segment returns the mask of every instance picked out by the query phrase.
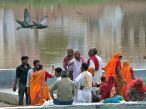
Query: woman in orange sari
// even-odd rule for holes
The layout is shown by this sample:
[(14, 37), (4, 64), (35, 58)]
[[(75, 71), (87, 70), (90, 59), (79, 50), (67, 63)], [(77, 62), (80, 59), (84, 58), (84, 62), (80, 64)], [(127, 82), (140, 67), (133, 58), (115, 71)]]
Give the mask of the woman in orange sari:
[(123, 79), (124, 77), (125, 83), (126, 83), (124, 87), (123, 86), (122, 94), (125, 100), (127, 100), (126, 93), (127, 89), (127, 85), (133, 80), (135, 79), (134, 76), (133, 70), (130, 65), (128, 61), (129, 60), (124, 60), (126, 61), (123, 61), (122, 73)]
[(45, 70), (42, 69), (42, 65), (38, 65), (38, 67), (37, 71), (34, 72), (30, 81), (30, 93), (31, 105), (42, 105), (45, 101), (43, 100), (48, 100), (50, 99), (49, 90), (48, 86), (45, 80)]
[(126, 84), (129, 84), (132, 80), (136, 79), (134, 78), (134, 74), (133, 70), (130, 65), (128, 61), (129, 60), (124, 60), (126, 61), (123, 61), (122, 74), (122, 75), (126, 82)]
[(116, 78), (115, 87), (117, 96), (118, 95), (122, 95), (122, 90), (123, 82), (123, 78), (121, 72), (121, 62), (122, 56), (121, 52), (119, 52), (115, 53), (115, 55), (113, 57), (108, 63), (105, 68), (105, 75), (107, 79), (108, 80), (110, 76), (114, 76)]

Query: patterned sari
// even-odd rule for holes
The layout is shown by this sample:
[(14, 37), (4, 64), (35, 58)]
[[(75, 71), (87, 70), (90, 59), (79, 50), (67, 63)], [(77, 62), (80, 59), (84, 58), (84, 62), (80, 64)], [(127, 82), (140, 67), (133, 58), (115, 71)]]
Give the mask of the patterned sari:
[(146, 96), (146, 87), (142, 79), (140, 78), (137, 79), (132, 81), (127, 85), (127, 92), (126, 94), (129, 102), (129, 100), (132, 101), (143, 101)]
[(44, 100), (49, 100), (50, 98), (48, 86), (45, 80), (45, 70), (42, 70), (38, 71), (34, 72), (34, 73), (30, 81), (30, 93), (31, 105), (42, 105), (44, 102)]

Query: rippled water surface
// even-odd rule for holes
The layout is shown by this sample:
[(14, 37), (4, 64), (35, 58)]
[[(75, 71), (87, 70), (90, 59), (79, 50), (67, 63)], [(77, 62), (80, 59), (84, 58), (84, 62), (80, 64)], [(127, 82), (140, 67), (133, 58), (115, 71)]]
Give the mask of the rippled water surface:
[[(100, 56), (102, 57), (105, 64), (112, 56), (116, 51), (121, 51), (123, 54), (123, 58), (129, 60), (134, 68), (146, 68), (146, 62), (143, 58), (146, 54), (146, 2), (140, 0), (136, 2), (131, 0), (125, 0), (117, 2), (105, 2), (109, 0), (99, 1), (101, 0), (36, 0), (27, 0), (29, 1), (22, 0), (6, 1), (2, 0), (0, 3), (0, 68), (15, 68), (20, 62), (20, 57), (23, 55), (28, 55), (30, 58), (30, 64), (32, 64), (32, 61), (37, 58), (41, 60), (45, 67), (49, 67), (53, 65), (58, 66), (62, 66), (63, 59), (66, 54), (66, 48), (72, 48), (79, 51), (88, 58), (87, 52), (90, 47), (96, 47)], [(17, 26), (16, 19), (23, 20), (23, 14), (25, 7), (29, 10), (31, 16), (34, 21), (40, 21), (43, 16), (47, 15), (49, 19), (48, 24), (48, 28), (43, 30), (31, 29), (26, 29), (16, 30)]]

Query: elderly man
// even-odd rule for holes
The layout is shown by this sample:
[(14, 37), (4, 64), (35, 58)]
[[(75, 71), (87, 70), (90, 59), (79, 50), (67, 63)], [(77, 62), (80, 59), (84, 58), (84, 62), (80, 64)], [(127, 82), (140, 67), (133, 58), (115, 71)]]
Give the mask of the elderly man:
[(70, 62), (68, 70), (72, 72), (73, 78), (74, 81), (81, 72), (81, 67), (83, 63), (86, 63), (86, 59), (82, 56), (81, 57), (81, 53), (79, 51), (75, 51), (74, 53), (74, 57)]
[(68, 65), (71, 59), (73, 59), (73, 49), (69, 48), (71, 49), (67, 49), (67, 56), (64, 58), (63, 63), (63, 67), (66, 71), (68, 67)]
[[(67, 71), (62, 71), (61, 74), (61, 80), (57, 81), (55, 85), (50, 89), (50, 93), (53, 100), (53, 103), (56, 105), (71, 105), (73, 103), (73, 99), (75, 91), (75, 86), (74, 82), (69, 79), (68, 76)], [(54, 99), (53, 92), (54, 90), (58, 90), (57, 97), (57, 99)]]

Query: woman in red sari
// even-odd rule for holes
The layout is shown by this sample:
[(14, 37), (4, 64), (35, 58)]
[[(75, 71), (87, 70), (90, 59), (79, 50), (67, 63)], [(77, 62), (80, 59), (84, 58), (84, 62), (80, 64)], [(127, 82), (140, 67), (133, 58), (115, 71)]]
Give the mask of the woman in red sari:
[(114, 76), (116, 80), (115, 86), (116, 90), (116, 94), (118, 95), (122, 95), (123, 80), (123, 78), (121, 72), (121, 62), (122, 56), (121, 52), (119, 52), (115, 53), (115, 55), (113, 57), (108, 63), (105, 68), (105, 75), (107, 79), (107, 81), (110, 76)]
[(143, 100), (146, 96), (146, 87), (142, 79), (140, 78), (137, 79), (132, 81), (127, 85), (127, 94), (126, 92), (128, 100), (129, 101), (143, 101)]
[(39, 65), (37, 71), (34, 72), (31, 78), (30, 83), (30, 93), (31, 105), (42, 105), (44, 102), (44, 100), (48, 100), (50, 99), (49, 90), (48, 86), (45, 80), (45, 73), (46, 71), (42, 69), (42, 65)]
[(100, 100), (106, 99), (107, 98), (111, 98), (115, 96), (116, 95), (115, 86), (114, 88), (115, 84), (115, 77), (114, 76), (110, 76), (108, 80), (107, 84), (102, 85), (102, 87), (100, 87), (100, 93), (101, 95)]

